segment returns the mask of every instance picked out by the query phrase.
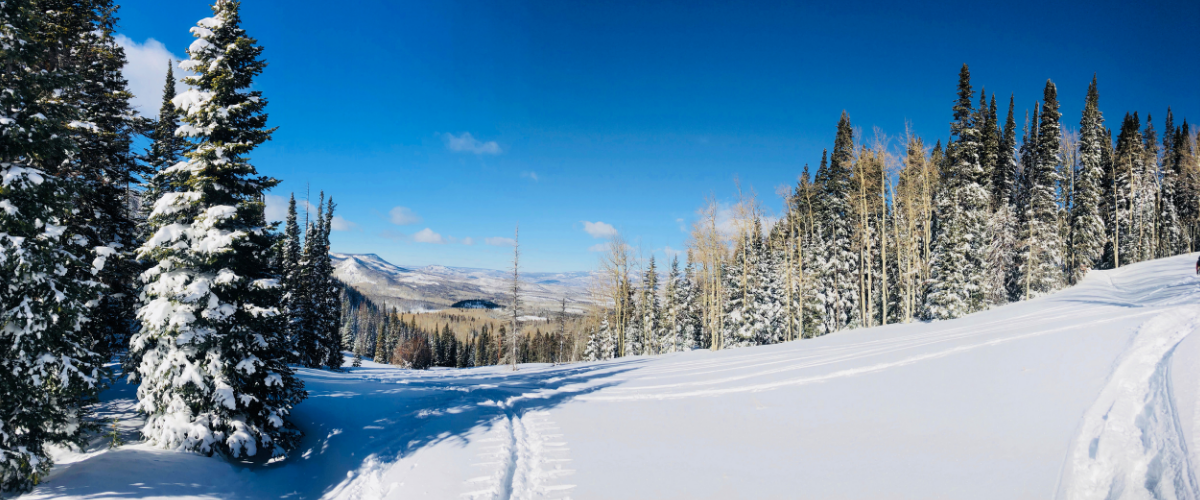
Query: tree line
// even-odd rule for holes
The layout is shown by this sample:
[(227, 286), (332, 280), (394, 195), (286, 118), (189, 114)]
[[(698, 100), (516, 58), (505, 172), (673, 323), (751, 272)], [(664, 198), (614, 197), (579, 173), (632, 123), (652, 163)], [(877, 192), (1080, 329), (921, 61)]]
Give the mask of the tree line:
[[(118, 374), (108, 362), (120, 359), (124, 376), (137, 385), (137, 410), (147, 417), (142, 433), (149, 443), (164, 448), (235, 457), (286, 454), (302, 435), (287, 419), (291, 409), (307, 396), (291, 365), (341, 369), (340, 285), (333, 277), (328, 252), (334, 202), (323, 197), (312, 220), (299, 227), (294, 197), (282, 232), (265, 218), (264, 193), (280, 181), (258, 173), (247, 155), (276, 132), (267, 126), (266, 99), (252, 84), (265, 67), (259, 44), (242, 29), (237, 1), (216, 0), (210, 16), (190, 29), (195, 39), (180, 67), (192, 74), (181, 79), (190, 88), (176, 96), (174, 73), (169, 66), (158, 120), (141, 118), (130, 105), (131, 96), (121, 72), (126, 57), (114, 37), (117, 6), (110, 0), (7, 0), (0, 3), (0, 270), (6, 285), (0, 288), (0, 491), (27, 491), (49, 472), (52, 464), (46, 445), (82, 446), (96, 426), (88, 410)], [(141, 135), (151, 139), (149, 150), (135, 153), (133, 143)]]
[[(422, 369), (433, 367), (468, 368), (509, 363), (512, 352), (504, 347), (514, 341), (509, 325), (489, 317), (476, 322), (474, 315), (447, 313), (435, 315), (400, 312), (396, 307), (382, 307), (352, 287), (343, 288), (340, 310), (345, 311), (340, 328), (342, 343), (354, 353), (354, 366), (360, 366), (363, 358), (371, 358), (375, 363), (396, 365), (403, 368)], [(574, 355), (577, 320), (569, 317), (564, 310), (557, 315), (553, 325), (547, 325), (546, 331), (539, 327), (515, 336), (517, 363), (561, 363), (579, 359)], [(465, 325), (466, 333), (456, 333), (451, 324)]]
[(1158, 133), (1149, 114), (1125, 113), (1114, 138), (1100, 111), (1097, 78), (1090, 83), (1077, 130), (1063, 128), (1056, 85), (1047, 80), (1042, 99), (1026, 112), (1019, 132), (1013, 96), (1002, 121), (996, 95), (981, 91), (976, 102), (967, 65), (961, 68), (948, 141), (927, 147), (923, 139), (907, 131), (895, 150), (877, 129), (875, 140), (865, 141), (844, 111), (838, 123), (832, 151), (824, 151), (814, 176), (805, 164), (797, 185), (785, 192), (785, 211), (776, 219), (768, 218), (753, 195), (744, 195), (728, 212), (712, 199), (700, 210), (692, 232), (683, 269), (675, 258), (661, 286), (653, 257), (642, 272), (630, 246), (616, 236), (601, 261), (602, 277), (594, 292), (607, 304), (598, 327), (588, 333), (588, 360), (702, 348), (721, 349), (810, 338), (848, 329), (914, 321), (951, 319), (1010, 302), (1034, 298), (1077, 283), (1091, 269), (1110, 269), (1146, 260), (1193, 252), (1200, 243), (1200, 161), (1197, 134), (1184, 119), (1178, 126), (1169, 107)]

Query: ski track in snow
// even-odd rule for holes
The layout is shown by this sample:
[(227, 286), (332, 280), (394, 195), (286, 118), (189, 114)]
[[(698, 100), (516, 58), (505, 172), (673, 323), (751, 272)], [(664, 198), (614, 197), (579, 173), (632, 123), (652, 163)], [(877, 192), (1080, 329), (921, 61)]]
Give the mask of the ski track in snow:
[(477, 456), (483, 461), (471, 465), (492, 470), (490, 474), (467, 479), (468, 490), (460, 496), (474, 500), (523, 500), (543, 498), (552, 499), (567, 499), (574, 484), (559, 484), (558, 480), (575, 472), (565, 467), (570, 465), (569, 451), (561, 433), (555, 433), (558, 429), (546, 411), (509, 413), (480, 443), (487, 443), (484, 452)]
[(1067, 468), (1059, 497), (1074, 500), (1127, 498), (1166, 499), (1198, 499), (1200, 495), (1172, 394), (1170, 379), (1170, 361), (1176, 346), (1200, 325), (1200, 307), (1192, 305), (1171, 308), (1151, 319), (1142, 326), (1099, 397), (1084, 418), (1083, 425), (1068, 459)]

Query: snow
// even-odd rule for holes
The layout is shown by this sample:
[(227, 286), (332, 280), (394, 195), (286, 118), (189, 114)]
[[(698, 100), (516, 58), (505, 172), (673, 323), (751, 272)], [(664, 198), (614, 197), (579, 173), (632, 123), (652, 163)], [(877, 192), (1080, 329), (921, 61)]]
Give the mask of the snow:
[[(289, 416), (307, 435), (288, 459), (267, 464), (156, 450), (134, 440), (116, 449), (60, 454), (55, 471), (27, 498), (469, 498), (998, 498), (1198, 498), (1195, 470), (1200, 441), (1200, 336), (1200, 278), (1192, 274), (1196, 253), (1089, 274), (1078, 287), (952, 320), (854, 330), (786, 344), (563, 365), (408, 371), (369, 362), (343, 373), (297, 369), (311, 395)], [(123, 384), (104, 393), (101, 417), (111, 407), (130, 408), (134, 391)], [(141, 424), (131, 414), (120, 421), (132, 430)]]

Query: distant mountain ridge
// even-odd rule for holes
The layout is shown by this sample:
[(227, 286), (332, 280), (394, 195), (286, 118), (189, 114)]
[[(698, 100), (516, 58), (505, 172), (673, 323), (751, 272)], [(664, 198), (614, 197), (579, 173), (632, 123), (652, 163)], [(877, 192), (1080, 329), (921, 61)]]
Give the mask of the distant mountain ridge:
[[(433, 265), (425, 266), (401, 266), (390, 263), (375, 254), (347, 254), (330, 252), (335, 268), (335, 276), (376, 301), (408, 312), (444, 309), (457, 302), (467, 300), (488, 300), (506, 307), (510, 303), (511, 271)], [(594, 272), (579, 271), (555, 273), (521, 273), (522, 297), (526, 307), (532, 309), (557, 310), (563, 298), (567, 299), (568, 309), (580, 310), (594, 302), (587, 292)]]

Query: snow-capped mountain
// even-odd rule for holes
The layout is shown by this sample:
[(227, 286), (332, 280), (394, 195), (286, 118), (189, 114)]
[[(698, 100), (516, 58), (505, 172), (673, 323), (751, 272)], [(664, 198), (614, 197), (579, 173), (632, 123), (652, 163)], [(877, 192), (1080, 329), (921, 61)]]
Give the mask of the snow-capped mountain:
[[(455, 267), (435, 265), (417, 267), (394, 265), (374, 254), (351, 254), (331, 253), (336, 277), (374, 299), (407, 311), (441, 309), (461, 300), (483, 299), (507, 306), (511, 279), (511, 271)], [(566, 272), (562, 273), (522, 273), (522, 301), (531, 309), (559, 309), (563, 297), (567, 299), (569, 310), (579, 310), (581, 306), (593, 302), (586, 290), (593, 276), (592, 272)]]

